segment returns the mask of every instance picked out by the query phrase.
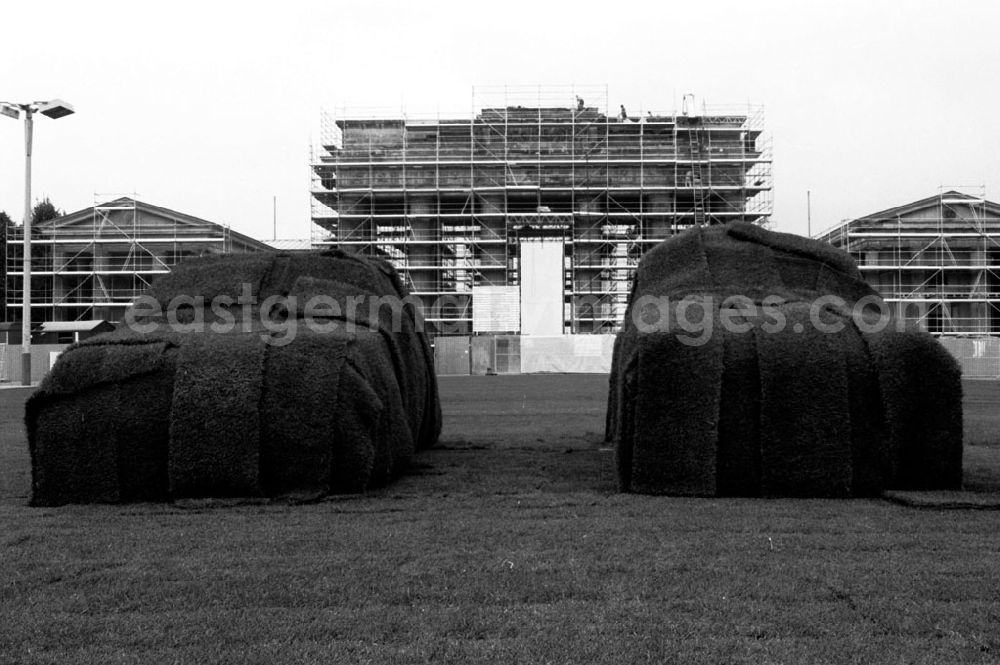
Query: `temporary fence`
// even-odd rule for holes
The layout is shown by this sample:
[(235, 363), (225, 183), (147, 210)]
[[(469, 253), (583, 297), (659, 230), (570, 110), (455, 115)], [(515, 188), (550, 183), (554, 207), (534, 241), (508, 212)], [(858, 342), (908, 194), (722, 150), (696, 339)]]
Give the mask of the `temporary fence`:
[[(0, 344), (0, 385), (20, 384), (22, 380), (22, 347), (18, 344)], [(31, 349), (31, 374), (33, 382), (38, 382), (47, 374), (59, 353), (66, 349), (69, 344), (32, 344)]]
[(1000, 338), (984, 336), (985, 337), (939, 337), (945, 348), (960, 362), (964, 379), (1000, 379)]
[(539, 373), (609, 373), (615, 335), (568, 335), (554, 336), (476, 335), (466, 336), (439, 337), (434, 341), (436, 370), (439, 375), (469, 375)]

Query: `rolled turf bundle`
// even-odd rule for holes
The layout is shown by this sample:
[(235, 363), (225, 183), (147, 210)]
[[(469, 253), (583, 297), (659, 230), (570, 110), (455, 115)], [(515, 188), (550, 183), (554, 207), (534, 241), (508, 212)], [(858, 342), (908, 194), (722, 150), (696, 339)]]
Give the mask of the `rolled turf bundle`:
[(166, 501), (178, 498), (229, 496), (245, 497), (318, 496), (328, 493), (358, 492), (393, 479), (416, 449), (433, 446), (440, 432), (440, 412), (432, 356), (417, 312), (391, 265), (336, 250), (320, 253), (212, 257), (188, 261), (156, 282), (148, 293), (159, 306), (137, 305), (115, 331), (68, 347), (27, 403), (26, 418), (33, 471), (32, 500), (33, 505), (98, 502)]
[[(644, 493), (721, 496), (874, 496), (887, 489), (958, 489), (961, 485), (962, 435), (960, 371), (956, 362), (931, 335), (907, 329), (892, 318), (871, 319), (869, 308), (885, 305), (864, 281), (850, 256), (824, 243), (741, 223), (695, 228), (656, 245), (640, 262), (622, 331), (616, 340), (609, 387), (606, 439), (615, 443), (620, 489)], [(698, 316), (690, 317), (693, 302)]]

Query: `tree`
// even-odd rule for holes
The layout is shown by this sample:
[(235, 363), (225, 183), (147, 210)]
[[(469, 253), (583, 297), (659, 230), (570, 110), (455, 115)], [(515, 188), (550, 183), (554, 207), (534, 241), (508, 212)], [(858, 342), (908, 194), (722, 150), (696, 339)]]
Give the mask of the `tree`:
[(47, 196), (42, 200), (37, 202), (33, 208), (32, 215), (32, 224), (38, 224), (64, 215), (65, 211), (56, 208), (49, 198)]
[(15, 226), (13, 221), (6, 211), (0, 210), (0, 232), (10, 227)]

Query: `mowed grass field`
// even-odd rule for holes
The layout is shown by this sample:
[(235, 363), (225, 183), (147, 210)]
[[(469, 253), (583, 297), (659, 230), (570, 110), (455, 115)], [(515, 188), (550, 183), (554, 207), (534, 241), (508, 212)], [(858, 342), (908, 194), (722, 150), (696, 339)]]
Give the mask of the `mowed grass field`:
[[(412, 472), (384, 490), (305, 505), (163, 505), (26, 507), (30, 471), (21, 418), (26, 390), (0, 390), (0, 662), (23, 663), (984, 663), (1000, 660), (1000, 511), (916, 509), (881, 500), (720, 500), (619, 495), (615, 491), (613, 452), (602, 446), (606, 376), (444, 377), (440, 381), (446, 424), (441, 447), (418, 455)], [(966, 386), (967, 486), (981, 494), (1000, 490), (1000, 383), (968, 382)]]

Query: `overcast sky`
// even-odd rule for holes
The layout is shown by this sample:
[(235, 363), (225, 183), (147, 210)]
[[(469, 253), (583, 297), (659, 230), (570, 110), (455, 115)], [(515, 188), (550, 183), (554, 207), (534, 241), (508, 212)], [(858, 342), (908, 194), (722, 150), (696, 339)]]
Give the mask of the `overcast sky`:
[[(307, 237), (309, 230), (309, 146), (318, 136), (320, 108), (381, 106), (422, 111), (471, 110), (473, 85), (606, 84), (609, 107), (672, 112), (685, 92), (709, 104), (762, 104), (774, 154), (774, 229), (806, 233), (806, 190), (812, 190), (812, 230), (937, 193), (940, 185), (985, 185), (987, 198), (1000, 199), (1000, 4), (974, 1), (698, 2), (436, 2), (219, 2), (122, 3), (49, 1), (5, 3), (2, 15), (0, 99), (19, 102), (58, 97), (75, 104), (77, 114), (55, 121), (42, 117), (36, 122), (33, 191), (70, 212), (95, 204), (95, 194), (137, 194), (140, 199), (218, 222), (260, 239), (272, 236), (272, 196), (277, 196), (278, 237)], [(0, 115), (0, 208), (20, 221), (23, 207), (23, 125)]]

